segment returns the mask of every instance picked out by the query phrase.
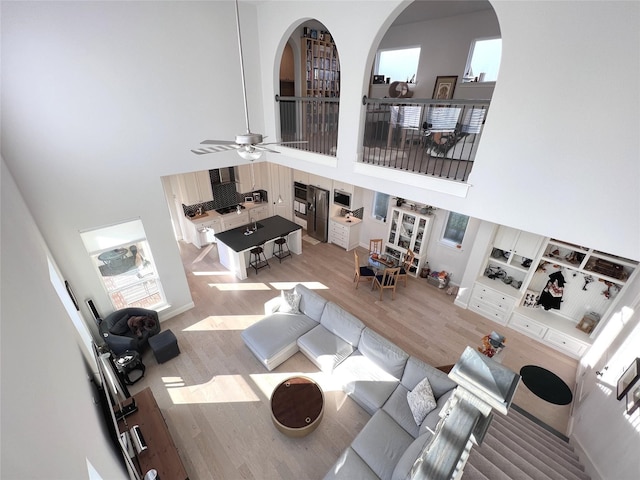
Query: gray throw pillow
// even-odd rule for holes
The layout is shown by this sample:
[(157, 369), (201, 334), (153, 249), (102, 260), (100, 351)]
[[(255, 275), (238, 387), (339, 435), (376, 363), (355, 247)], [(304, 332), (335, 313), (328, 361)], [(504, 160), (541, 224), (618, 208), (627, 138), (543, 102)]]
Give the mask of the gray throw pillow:
[(407, 400), (411, 411), (415, 421), (418, 426), (421, 425), (427, 414), (436, 408), (437, 403), (433, 394), (431, 386), (426, 376), (413, 390), (407, 393)]

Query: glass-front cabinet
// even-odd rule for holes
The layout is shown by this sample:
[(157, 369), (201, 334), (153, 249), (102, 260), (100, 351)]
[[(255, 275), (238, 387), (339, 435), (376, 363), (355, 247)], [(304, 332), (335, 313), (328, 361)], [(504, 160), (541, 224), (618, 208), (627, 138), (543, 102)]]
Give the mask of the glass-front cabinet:
[(402, 208), (392, 208), (390, 218), (388, 236), (385, 251), (386, 254), (396, 258), (400, 263), (408, 250), (412, 250), (416, 255), (409, 273), (416, 277), (426, 260), (426, 253), (428, 240), (432, 222), (432, 217), (427, 215), (422, 215), (410, 210), (406, 210)]

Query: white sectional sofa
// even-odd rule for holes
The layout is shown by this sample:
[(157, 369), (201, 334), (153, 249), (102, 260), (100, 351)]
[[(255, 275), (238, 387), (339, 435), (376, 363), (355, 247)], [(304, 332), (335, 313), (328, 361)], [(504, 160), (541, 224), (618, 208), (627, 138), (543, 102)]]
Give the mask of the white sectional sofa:
[[(242, 336), (246, 345), (267, 369), (271, 370), (299, 351), (309, 358), (319, 369), (336, 377), (345, 392), (372, 416), (370, 420), (326, 475), (325, 479), (408, 479), (412, 466), (431, 438), (439, 419), (439, 413), (457, 386), (445, 373), (409, 355), (397, 346), (366, 326), (356, 317), (303, 285), (297, 285), (292, 291), (265, 304), (265, 318), (244, 330)], [(418, 424), (406, 396), (427, 378), (436, 406)]]

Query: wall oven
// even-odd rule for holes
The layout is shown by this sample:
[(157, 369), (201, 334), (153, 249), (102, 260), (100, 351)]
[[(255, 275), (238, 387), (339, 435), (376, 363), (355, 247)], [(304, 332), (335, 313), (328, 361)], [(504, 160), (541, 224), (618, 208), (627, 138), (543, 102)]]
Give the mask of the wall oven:
[(294, 182), (294, 215), (299, 218), (303, 220), (307, 220), (307, 185), (299, 182)]

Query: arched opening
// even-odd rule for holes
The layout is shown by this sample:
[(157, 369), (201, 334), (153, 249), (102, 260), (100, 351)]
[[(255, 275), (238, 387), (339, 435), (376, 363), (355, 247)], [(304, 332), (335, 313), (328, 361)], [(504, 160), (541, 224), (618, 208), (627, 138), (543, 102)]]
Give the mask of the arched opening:
[(280, 104), (280, 124), (282, 140), (286, 142), (298, 141), (303, 143), (287, 145), (293, 148), (328, 155), (335, 155), (337, 147), (338, 122), (340, 87), (340, 62), (337, 48), (331, 34), (325, 26), (316, 20), (308, 20), (298, 26), (291, 35), (284, 47), (280, 61), (279, 95), (278, 100)]
[[(501, 34), (496, 14), (488, 1), (481, 0), (476, 2), (415, 1), (402, 11), (382, 36), (371, 64), (371, 76), (366, 102), (366, 113), (362, 163), (397, 169), (465, 182), (471, 171), (497, 77), (496, 54), (495, 43), (501, 44)], [(487, 60), (487, 55), (494, 55), (493, 64)], [(497, 49), (497, 66), (501, 52)]]

